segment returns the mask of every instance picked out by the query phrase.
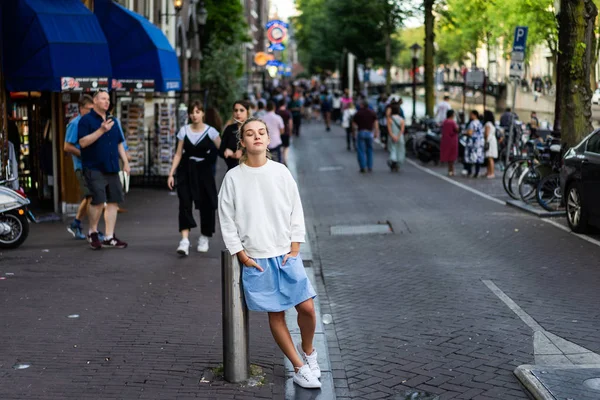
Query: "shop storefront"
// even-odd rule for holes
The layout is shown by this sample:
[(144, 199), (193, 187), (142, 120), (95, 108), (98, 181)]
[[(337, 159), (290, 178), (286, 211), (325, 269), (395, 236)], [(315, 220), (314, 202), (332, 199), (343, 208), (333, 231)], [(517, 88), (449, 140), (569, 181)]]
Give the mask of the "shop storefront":
[(131, 157), (131, 184), (138, 185), (165, 186), (175, 148), (176, 112), (177, 98), (174, 93), (181, 90), (181, 75), (176, 54), (162, 31), (145, 18), (109, 0), (95, 0), (94, 11), (106, 36), (109, 47), (113, 74), (112, 93), (115, 104), (115, 112), (121, 121)]
[(21, 0), (0, 3), (2, 27), (2, 65), (4, 80), (2, 88), (6, 90), (7, 135), (18, 150), (20, 184), (31, 199), (33, 207), (43, 211), (62, 212), (61, 204), (78, 201), (79, 193), (70, 157), (62, 152), (66, 125), (76, 109), (76, 103), (80, 94), (108, 88), (112, 74), (108, 44), (96, 17), (80, 0), (56, 0), (50, 1)]

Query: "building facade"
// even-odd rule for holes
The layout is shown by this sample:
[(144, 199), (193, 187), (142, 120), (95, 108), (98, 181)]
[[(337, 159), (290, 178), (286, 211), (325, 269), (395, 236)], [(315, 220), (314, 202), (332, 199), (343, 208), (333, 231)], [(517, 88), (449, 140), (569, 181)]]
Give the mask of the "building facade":
[(248, 93), (258, 90), (262, 90), (265, 78), (264, 75), (264, 67), (258, 67), (254, 62), (254, 56), (259, 52), (265, 52), (268, 46), (265, 26), (268, 21), (270, 2), (269, 0), (240, 0), (244, 6), (245, 14), (248, 25), (248, 35), (251, 39), (251, 42), (247, 43), (243, 50), (245, 62), (244, 80)]

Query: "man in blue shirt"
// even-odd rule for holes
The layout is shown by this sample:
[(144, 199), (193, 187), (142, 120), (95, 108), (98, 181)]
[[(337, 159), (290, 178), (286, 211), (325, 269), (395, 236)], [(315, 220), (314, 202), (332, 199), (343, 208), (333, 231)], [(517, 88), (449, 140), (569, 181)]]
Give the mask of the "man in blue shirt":
[(78, 125), (81, 118), (90, 112), (93, 107), (93, 100), (91, 96), (87, 95), (82, 95), (79, 101), (79, 115), (70, 121), (66, 130), (66, 137), (64, 145), (64, 152), (72, 154), (73, 165), (80, 189), (83, 198), (79, 206), (75, 219), (67, 229), (76, 239), (84, 240), (87, 236), (82, 232), (81, 225), (81, 220), (86, 216), (88, 207), (91, 200), (91, 193), (88, 188), (83, 175), (80, 148), (78, 141)]
[[(89, 207), (90, 237), (90, 244), (93, 250), (98, 250), (103, 247), (122, 248), (127, 247), (127, 243), (117, 239), (114, 233), (118, 210), (118, 203), (123, 201), (123, 190), (119, 175), (120, 168), (119, 159), (123, 161), (123, 170), (127, 175), (131, 172), (124, 144), (124, 140), (115, 118), (108, 111), (110, 104), (110, 98), (107, 91), (97, 91), (93, 99), (93, 109), (86, 115), (80, 119), (78, 126), (78, 137), (81, 148), (82, 164), (85, 179), (91, 194), (91, 203)], [(98, 224), (105, 204), (104, 216), (105, 226), (105, 239), (101, 241), (98, 234)]]

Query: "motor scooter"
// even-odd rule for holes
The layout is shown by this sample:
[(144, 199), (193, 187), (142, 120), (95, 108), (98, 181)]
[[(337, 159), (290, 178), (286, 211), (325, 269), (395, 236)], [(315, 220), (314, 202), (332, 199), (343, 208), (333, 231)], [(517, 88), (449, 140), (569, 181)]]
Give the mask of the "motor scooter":
[(440, 157), (441, 134), (438, 129), (438, 131), (429, 130), (425, 136), (418, 146), (417, 152), (417, 156), (420, 161), (425, 164), (430, 163), (428, 162), (433, 161), (435, 165), (439, 165)]
[(30, 202), (27, 198), (24, 192), (15, 190), (5, 186), (17, 178), (0, 181), (0, 249), (14, 249), (20, 246), (27, 239), (29, 232), (29, 220), (36, 222), (34, 216), (28, 209)]

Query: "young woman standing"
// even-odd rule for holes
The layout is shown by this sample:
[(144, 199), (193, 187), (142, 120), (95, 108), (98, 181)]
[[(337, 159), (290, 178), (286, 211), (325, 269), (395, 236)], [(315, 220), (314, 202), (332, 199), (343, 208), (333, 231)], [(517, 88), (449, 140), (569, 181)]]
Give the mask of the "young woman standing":
[[(479, 174), (481, 164), (484, 162), (484, 149), (485, 141), (483, 131), (483, 127), (479, 119), (479, 113), (474, 109), (470, 114), (470, 121), (468, 125), (466, 134), (469, 136), (465, 147), (463, 164), (464, 162), (464, 169), (462, 173), (464, 176), (477, 178)], [(472, 170), (473, 164), (475, 168), (474, 174), (472, 176)]]
[(442, 124), (441, 131), (440, 160), (440, 162), (448, 164), (448, 176), (454, 176), (454, 164), (458, 157), (458, 152), (459, 148), (458, 141), (459, 127), (455, 120), (455, 114), (454, 110), (450, 109), (446, 112), (446, 118)]
[[(276, 342), (295, 368), (294, 383), (306, 388), (320, 388), (321, 384), (318, 379), (321, 374), (313, 341), (316, 325), (316, 318), (313, 299), (316, 294), (306, 274), (299, 254), (300, 246), (305, 240), (305, 226), (302, 206), (297, 186), (290, 172), (284, 165), (268, 159), (267, 150), (270, 140), (266, 124), (260, 120), (250, 118), (241, 126), (239, 145), (243, 153), (240, 165), (226, 173), (219, 195), (219, 218), (224, 242), (230, 253), (236, 255), (243, 268), (242, 277), (245, 299), (250, 310), (268, 312), (270, 328)], [(285, 320), (285, 311), (293, 307), (298, 311), (298, 323), (303, 341), (295, 347)]]
[(242, 100), (234, 102), (233, 109), (233, 123), (227, 126), (224, 131), (221, 140), (219, 151), (220, 156), (224, 159), (228, 169), (229, 170), (237, 166), (242, 155), (242, 151), (238, 147), (238, 143), (237, 134), (241, 126), (249, 117), (251, 106), (249, 102)]
[(352, 131), (352, 121), (353, 117), (356, 112), (356, 109), (353, 102), (350, 102), (344, 111), (342, 121), (342, 126), (346, 131), (347, 150), (351, 152), (351, 142), (352, 144), (352, 149), (356, 152), (356, 140), (354, 135)]
[(398, 172), (400, 167), (405, 162), (405, 140), (404, 136), (405, 128), (405, 121), (400, 115), (400, 107), (399, 103), (395, 102), (391, 104), (391, 111), (390, 115), (386, 117), (386, 124), (388, 128), (388, 134), (391, 140), (388, 142), (389, 160), (389, 165), (392, 172)]
[(488, 110), (484, 110), (484, 126), (485, 148), (485, 156), (487, 163), (487, 172), (486, 177), (489, 179), (495, 179), (495, 168), (494, 161), (498, 156), (498, 145), (497, 141), (496, 132), (495, 117), (492, 111)]
[(201, 235), (198, 242), (197, 252), (207, 252), (209, 248), (209, 239), (215, 231), (217, 202), (217, 191), (213, 168), (221, 142), (218, 130), (204, 123), (204, 110), (201, 102), (193, 101), (188, 109), (189, 117), (191, 123), (181, 128), (177, 136), (179, 141), (168, 179), (168, 186), (172, 191), (175, 185), (174, 174), (177, 173), (177, 192), (179, 199), (179, 229), (182, 236), (177, 253), (186, 257), (189, 253), (189, 231), (197, 226), (193, 216), (193, 205), (200, 211), (201, 227)]

